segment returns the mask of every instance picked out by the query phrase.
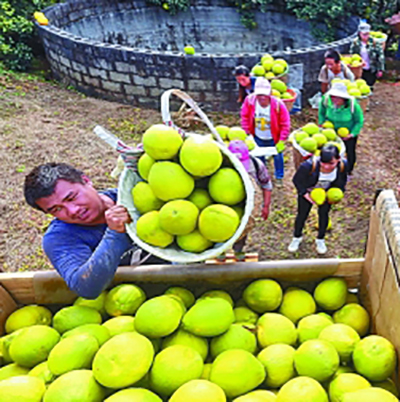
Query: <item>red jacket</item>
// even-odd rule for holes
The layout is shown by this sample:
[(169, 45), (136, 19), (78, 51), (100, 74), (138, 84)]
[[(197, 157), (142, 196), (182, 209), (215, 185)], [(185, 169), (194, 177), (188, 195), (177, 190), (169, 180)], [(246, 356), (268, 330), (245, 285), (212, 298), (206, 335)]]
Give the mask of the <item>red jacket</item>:
[[(279, 141), (284, 141), (288, 138), (290, 131), (290, 115), (283, 101), (272, 96), (271, 97), (271, 123), (270, 121), (271, 129), (271, 133), (275, 144)], [(241, 125), (247, 134), (255, 135), (255, 116), (256, 95), (252, 94), (245, 99), (241, 109)]]

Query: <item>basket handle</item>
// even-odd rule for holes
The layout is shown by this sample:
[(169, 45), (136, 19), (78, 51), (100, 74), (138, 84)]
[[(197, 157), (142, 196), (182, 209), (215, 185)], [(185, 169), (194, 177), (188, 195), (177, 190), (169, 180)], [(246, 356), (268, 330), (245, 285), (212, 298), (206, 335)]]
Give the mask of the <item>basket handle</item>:
[(162, 119), (165, 125), (170, 126), (177, 130), (184, 138), (186, 132), (181, 128), (175, 125), (171, 118), (170, 107), (170, 98), (172, 94), (176, 96), (190, 106), (192, 110), (196, 112), (197, 114), (210, 130), (216, 141), (225, 146), (223, 141), (213, 125), (205, 113), (201, 109), (197, 104), (188, 94), (183, 91), (176, 89), (171, 89), (164, 92), (161, 97), (161, 109)]

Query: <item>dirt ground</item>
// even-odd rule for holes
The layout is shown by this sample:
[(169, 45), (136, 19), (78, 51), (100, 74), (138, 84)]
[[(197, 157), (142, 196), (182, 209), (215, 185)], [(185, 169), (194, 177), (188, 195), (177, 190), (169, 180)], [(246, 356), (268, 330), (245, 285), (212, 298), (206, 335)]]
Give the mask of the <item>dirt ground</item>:
[[(7, 272), (52, 269), (41, 248), (41, 238), (52, 218), (26, 206), (23, 196), (23, 184), (25, 175), (36, 165), (52, 161), (67, 162), (86, 172), (98, 189), (117, 186), (117, 181), (110, 177), (117, 155), (113, 150), (94, 135), (92, 129), (98, 124), (107, 128), (129, 144), (139, 142), (141, 133), (152, 124), (161, 122), (160, 112), (152, 110), (146, 110), (86, 97), (70, 89), (64, 88), (57, 83), (41, 81), (30, 76), (17, 76), (5, 74), (0, 77), (0, 159), (4, 165), (0, 175), (0, 211), (2, 218), (0, 222), (0, 269)], [(380, 188), (395, 188), (400, 178), (400, 86), (395, 86), (392, 80), (377, 84), (359, 141), (357, 166), (349, 184), (344, 201), (334, 207), (332, 213), (333, 229), (327, 234), (328, 258), (362, 257), (365, 247), (370, 209), (373, 202), (375, 191)], [(247, 250), (260, 252), (260, 259), (267, 260), (294, 258), (317, 258), (314, 246), (316, 215), (312, 214), (307, 224), (304, 235), (304, 243), (294, 256), (287, 252), (287, 246), (291, 239), (296, 211), (296, 194), (291, 180), (294, 172), (291, 150), (289, 145), (285, 152), (285, 178), (283, 188), (274, 188), (270, 217), (266, 222), (259, 220), (248, 241)], [(314, 120), (314, 112), (306, 107), (301, 114), (292, 118), (293, 129)], [(225, 115), (214, 113), (211, 117), (215, 124), (235, 125), (239, 123), (237, 114)]]

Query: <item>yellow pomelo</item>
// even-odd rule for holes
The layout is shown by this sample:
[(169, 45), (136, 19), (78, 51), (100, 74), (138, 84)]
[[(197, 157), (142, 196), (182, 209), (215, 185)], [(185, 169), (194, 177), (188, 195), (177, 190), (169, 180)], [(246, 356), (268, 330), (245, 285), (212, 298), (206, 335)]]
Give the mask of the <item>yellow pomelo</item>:
[(300, 147), (309, 152), (312, 153), (316, 151), (318, 147), (318, 145), (315, 139), (311, 137), (307, 138), (305, 138), (299, 143)]
[(270, 79), (270, 80), (274, 78), (275, 76), (275, 74), (271, 71), (270, 71), (265, 74), (265, 78)]
[(356, 330), (361, 337), (365, 336), (368, 332), (370, 323), (370, 318), (368, 313), (366, 309), (360, 305), (356, 303), (351, 303), (345, 305), (339, 310), (334, 313), (333, 318), (336, 323), (341, 323), (346, 324)]
[(273, 64), (274, 64), (273, 59), (267, 59), (262, 62), (262, 65), (266, 73), (272, 70)]
[(169, 201), (175, 199), (183, 199), (189, 196), (192, 192), (194, 188), (194, 180), (178, 163), (168, 162), (158, 162), (154, 164), (149, 173), (148, 181), (156, 197), (164, 201)]
[(154, 210), (159, 210), (163, 206), (164, 202), (157, 198), (149, 184), (145, 182), (140, 182), (135, 185), (131, 192), (133, 200), (135, 207), (141, 215)]
[(200, 233), (208, 240), (212, 242), (224, 242), (233, 236), (237, 229), (240, 223), (237, 213), (231, 208), (225, 205), (219, 204), (214, 204), (207, 207), (200, 213), (198, 225)]
[(303, 318), (299, 321), (297, 329), (298, 329), (299, 342), (302, 343), (308, 340), (313, 339), (317, 339), (321, 331), (325, 328), (333, 324), (332, 320), (318, 314), (313, 314)]
[(235, 319), (235, 323), (241, 323), (256, 324), (259, 318), (259, 315), (246, 306), (240, 306), (235, 308), (234, 309)]
[(115, 317), (108, 320), (103, 323), (102, 326), (106, 328), (108, 331), (110, 335), (110, 337), (114, 337), (116, 335), (127, 332), (133, 332), (135, 331), (134, 320), (134, 316), (122, 315), (121, 316)]
[(253, 354), (257, 351), (257, 339), (255, 333), (255, 326), (250, 324), (232, 324), (226, 332), (212, 339), (210, 345), (211, 356), (214, 358), (223, 352), (227, 350), (238, 349), (245, 350)]
[(333, 123), (329, 121), (325, 121), (322, 125), (323, 128), (328, 129), (332, 129), (334, 128), (334, 124)]
[(271, 391), (265, 390), (257, 390), (246, 394), (234, 399), (232, 402), (276, 402), (277, 398), (275, 394)]
[(282, 94), (282, 99), (293, 99), (294, 95), (293, 97), (292, 93), (288, 92), (286, 92)]
[(261, 316), (257, 324), (257, 335), (260, 346), (264, 348), (271, 345), (275, 344), (280, 343), (291, 345), (295, 344), (297, 340), (297, 331), (295, 326), (291, 320), (284, 316), (280, 314), (274, 313), (266, 313)]
[(159, 221), (161, 229), (173, 235), (186, 235), (192, 232), (196, 227), (199, 214), (199, 210), (192, 202), (185, 200), (174, 200), (165, 204), (159, 211)]
[(313, 123), (307, 123), (306, 125), (302, 127), (302, 130), (310, 135), (313, 135), (318, 133), (319, 132), (319, 128), (317, 124)]
[(392, 394), (390, 392), (380, 388), (371, 387), (371, 388), (364, 389), (344, 394), (342, 401), (343, 402), (398, 402), (398, 399)]
[(321, 133), (316, 133), (318, 134), (314, 134), (312, 137), (317, 143), (317, 147), (320, 148), (321, 148), (327, 143), (327, 139), (325, 135)]
[(229, 131), (227, 136), (228, 136), (229, 141), (238, 140), (245, 141), (247, 136), (246, 132), (240, 127), (231, 127)]
[(189, 290), (185, 288), (181, 287), (169, 287), (165, 292), (165, 294), (178, 296), (183, 302), (186, 308), (190, 308), (195, 302), (195, 298), (192, 292)]
[(305, 376), (301, 376), (293, 379), (286, 383), (279, 391), (277, 397), (277, 402), (329, 402), (328, 397), (324, 389), (321, 384), (315, 380), (311, 378)]
[(202, 135), (194, 135), (187, 138), (184, 142), (179, 155), (181, 165), (183, 166), (185, 170), (194, 176), (199, 177), (209, 176), (216, 172), (220, 167), (222, 163), (222, 154), (216, 142)]
[(393, 380), (389, 378), (387, 380), (379, 382), (373, 382), (372, 385), (374, 387), (381, 388), (386, 390), (390, 392), (395, 396), (398, 398), (399, 397), (399, 393), (397, 389), (396, 385)]
[(81, 334), (85, 334), (93, 336), (97, 341), (100, 347), (104, 343), (111, 338), (110, 332), (105, 326), (98, 324), (86, 324), (68, 331), (63, 334), (62, 339), (73, 336)]
[(282, 302), (280, 307), (279, 312), (288, 318), (296, 324), (300, 319), (304, 317), (315, 313), (316, 309), (316, 305), (314, 300), (312, 296), (306, 291), (301, 289), (293, 288), (289, 289), (284, 293)]
[(275, 62), (272, 67), (272, 70), (275, 75), (280, 75), (284, 73), (286, 69), (285, 65), (281, 64), (282, 63), (277, 63)]
[(246, 194), (244, 185), (242, 179), (239, 174), (235, 169), (231, 168), (222, 168), (216, 173), (212, 176), (209, 182), (208, 188), (210, 196), (217, 202), (228, 205), (233, 205), (237, 204), (241, 202), (245, 199)]
[(195, 253), (199, 253), (204, 251), (212, 246), (213, 242), (210, 241), (203, 236), (198, 229), (197, 229), (192, 232), (188, 234), (184, 235), (180, 235), (176, 237), (176, 241), (179, 247), (183, 250), (189, 252)]
[(19, 329), (30, 326), (35, 325), (51, 325), (52, 317), (52, 313), (46, 308), (42, 306), (34, 305), (29, 305), (21, 308), (15, 311), (9, 315), (6, 321), (5, 325), (5, 329), (7, 333), (11, 333)]
[(349, 131), (348, 128), (344, 127), (342, 127), (338, 129), (337, 132), (338, 135), (343, 138), (347, 137), (349, 135)]
[(269, 388), (279, 388), (292, 378), (296, 376), (296, 373), (294, 367), (294, 356), (295, 350), (293, 347), (286, 344), (275, 344), (265, 348), (259, 353), (257, 357), (266, 369), (267, 376), (264, 384)]
[[(278, 79), (275, 79), (271, 81), (271, 88), (276, 90), (280, 92), (282, 94), (286, 92), (287, 91), (287, 87), (285, 83), (282, 81)], [(278, 75), (279, 74), (280, 74), (273, 70), (274, 73)]]
[[(195, 54), (195, 50), (193, 46), (185, 46), (184, 49), (185, 54), (189, 55), (193, 55)], [(163, 6), (163, 8), (168, 10), (169, 8), (168, 3), (164, 3)]]
[(142, 139), (144, 151), (155, 160), (166, 160), (174, 158), (178, 153), (183, 141), (181, 135), (174, 129), (165, 125), (159, 124), (150, 127), (144, 134)]
[(334, 204), (338, 203), (339, 202), (343, 199), (344, 195), (343, 191), (339, 188), (331, 187), (327, 192), (327, 198), (329, 203)]
[(369, 95), (371, 92), (371, 90), (369, 86), (367, 85), (361, 85), (359, 88), (359, 89), (361, 93), (361, 95)]
[(74, 370), (85, 369), (91, 368), (92, 360), (99, 349), (99, 345), (96, 338), (91, 335), (85, 334), (78, 334), (61, 340), (51, 351), (48, 358), (48, 367), (53, 374), (58, 376)]
[(12, 363), (0, 368), (0, 381), (9, 378), (28, 374), (30, 370), (29, 368), (20, 366), (15, 363)]
[(352, 367), (348, 366), (339, 366), (335, 373), (334, 374), (333, 379), (337, 377), (338, 375), (346, 373), (354, 373), (354, 369)]
[(61, 334), (75, 328), (85, 324), (99, 324), (103, 321), (101, 315), (98, 311), (88, 307), (82, 306), (70, 306), (63, 308), (56, 313), (53, 318), (53, 327)]
[(205, 401), (214, 402), (226, 402), (226, 397), (224, 392), (221, 387), (209, 381), (200, 379), (196, 379), (188, 382), (179, 387), (174, 393), (169, 400), (169, 402), (207, 402)]
[(46, 389), (44, 381), (39, 378), (25, 375), (26, 376), (18, 376), (10, 378), (0, 381), (0, 402), (41, 402)]
[(215, 127), (216, 130), (221, 137), (222, 140), (226, 140), (228, 137), (228, 133), (230, 129), (228, 126), (224, 125), (219, 125)]
[(243, 293), (243, 298), (247, 306), (253, 310), (258, 313), (262, 313), (276, 310), (280, 305), (282, 301), (283, 296), (283, 292), (281, 287), (278, 282), (268, 279), (261, 279), (253, 282), (246, 287)]
[(358, 89), (358, 84), (355, 82), (350, 82), (347, 84), (347, 88), (348, 90), (353, 89)]
[(323, 130), (322, 129), (322, 134), (326, 137), (327, 141), (334, 141), (336, 138), (336, 133), (334, 129), (332, 128), (327, 128)]
[[(281, 93), (276, 89), (272, 89), (271, 91), (271, 95), (279, 99), (281, 98)], [(273, 79), (272, 81), (274, 81)]]
[(149, 339), (136, 332), (130, 332), (117, 335), (112, 338), (103, 345), (97, 353), (93, 362), (93, 373), (97, 381), (106, 387), (115, 389), (127, 387), (140, 380), (149, 370), (153, 361), (154, 353), (154, 349), (152, 344)]
[(76, 402), (80, 401), (91, 402), (103, 402), (105, 397), (105, 389), (97, 383), (91, 370), (74, 370), (59, 377), (50, 385), (44, 396), (43, 402)]
[(256, 65), (252, 67), (251, 74), (255, 76), (263, 76), (265, 74), (265, 70), (262, 65)]
[(249, 150), (250, 151), (254, 150), (256, 146), (256, 144), (252, 137), (251, 138), (250, 136), (246, 138), (245, 142)]
[(309, 134), (303, 131), (300, 131), (295, 134), (295, 139), (298, 144), (304, 139), (307, 138), (309, 138)]
[(103, 402), (162, 402), (162, 399), (152, 392), (146, 389), (142, 388), (129, 388), (120, 391), (114, 394), (110, 397)]
[(171, 395), (181, 386), (191, 380), (198, 379), (200, 378), (203, 371), (203, 360), (199, 353), (193, 348), (181, 345), (174, 345), (162, 350), (155, 358), (150, 373), (150, 377), (151, 389), (155, 391), (156, 393), (165, 397)]
[(314, 296), (315, 300), (320, 307), (325, 310), (336, 310), (342, 307), (345, 303), (347, 295), (347, 284), (345, 280), (341, 278), (328, 278), (319, 283), (316, 288), (314, 292)]
[(390, 341), (378, 335), (373, 335), (363, 338), (356, 346), (353, 353), (353, 360), (354, 366), (357, 372), (371, 381), (384, 381), (392, 375), (396, 366), (396, 355), (394, 347)]
[(9, 350), (10, 356), (14, 362), (21, 366), (31, 368), (44, 361), (48, 358), (50, 352), (60, 340), (60, 334), (54, 329), (44, 325), (35, 325), (23, 329), (22, 331), (18, 333), (12, 341)]
[(148, 176), (151, 169), (151, 168), (155, 162), (156, 161), (147, 154), (145, 153), (139, 158), (138, 163), (138, 172), (142, 179), (147, 181), (148, 180)]
[(228, 350), (217, 356), (212, 365), (210, 376), (210, 381), (220, 386), (229, 398), (233, 398), (251, 391), (260, 385), (264, 380), (266, 375), (264, 367), (258, 359), (248, 351), (237, 349), (232, 350)]
[(351, 327), (347, 325), (343, 324), (333, 324), (323, 329), (319, 335), (319, 339), (325, 340), (329, 342), (334, 346), (338, 353), (340, 357), (341, 362), (346, 363), (350, 362), (353, 351), (356, 346), (360, 340), (360, 337), (356, 331)]
[(37, 377), (43, 380), (45, 383), (47, 385), (53, 382), (56, 378), (56, 376), (49, 370), (47, 361), (45, 361), (34, 367), (28, 374), (30, 376)]
[(333, 323), (334, 323), (333, 317), (327, 313), (323, 312), (320, 312), (316, 314), (318, 315), (328, 319), (329, 320)]
[(242, 218), (244, 214), (244, 208), (243, 206), (239, 204), (239, 205), (232, 206), (232, 210), (233, 208), (238, 215), (239, 219), (243, 219)]
[(335, 373), (339, 366), (340, 359), (335, 347), (330, 342), (320, 339), (313, 339), (305, 342), (299, 346), (295, 353), (294, 358), (295, 367), (297, 372), (300, 376), (307, 376), (321, 382), (328, 380)]
[(146, 296), (143, 290), (139, 287), (133, 284), (121, 284), (111, 289), (107, 295), (105, 303), (105, 308), (107, 312), (110, 316), (131, 315), (135, 314), (135, 313), (142, 303), (146, 300)]
[(197, 336), (210, 337), (218, 336), (228, 330), (234, 319), (234, 315), (232, 307), (226, 300), (219, 298), (207, 298), (198, 301), (194, 306), (190, 308), (183, 318), (182, 323), (185, 330)]
[(198, 300), (204, 299), (207, 298), (221, 298), (229, 302), (233, 308), (234, 303), (232, 298), (229, 294), (228, 292), (221, 290), (211, 290), (204, 293), (200, 296)]
[(361, 91), (357, 88), (352, 88), (348, 90), (349, 95), (356, 97), (361, 97)]
[(361, 376), (357, 374), (351, 373), (345, 373), (337, 376), (330, 382), (329, 387), (329, 394), (330, 402), (342, 402), (344, 394), (362, 389), (370, 388), (371, 384), (367, 380)]
[(363, 79), (357, 79), (355, 82), (359, 88), (361, 85), (364, 85), (368, 83)]
[(188, 201), (192, 202), (200, 211), (202, 210), (213, 203), (213, 201), (209, 194), (207, 190), (199, 188), (197, 188), (193, 190), (192, 194), (188, 197)]
[(141, 216), (138, 220), (136, 226), (137, 232), (137, 236), (144, 242), (157, 247), (164, 248), (170, 245), (174, 240), (174, 236), (162, 229), (160, 225), (159, 211), (151, 211)]
[(89, 307), (94, 309), (100, 312), (100, 313), (103, 317), (106, 315), (105, 306), (105, 302), (107, 294), (107, 292), (103, 290), (97, 298), (93, 299), (87, 299), (82, 297), (78, 297), (73, 304), (73, 305)]
[(273, 61), (275, 59), (268, 53), (267, 53), (263, 55), (261, 59), (261, 63), (265, 63), (263, 62), (269, 60), (269, 61)]
[(23, 327), (23, 328), (17, 330), (8, 335), (4, 336), (5, 337), (0, 338), (1, 342), (0, 343), (0, 349), (1, 347), (0, 354), (2, 355), (2, 359), (5, 364), (9, 363), (13, 362), (13, 361), (10, 355), (10, 347), (13, 339), (25, 329), (27, 327)]

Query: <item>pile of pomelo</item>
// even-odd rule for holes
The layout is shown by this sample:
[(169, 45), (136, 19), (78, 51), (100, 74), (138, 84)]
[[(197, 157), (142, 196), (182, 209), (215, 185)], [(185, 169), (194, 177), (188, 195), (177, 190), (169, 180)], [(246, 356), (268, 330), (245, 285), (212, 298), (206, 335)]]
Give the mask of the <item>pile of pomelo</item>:
[(391, 342), (381, 336), (369, 334), (370, 320), (368, 313), (358, 302), (356, 295), (349, 292), (345, 280), (338, 278), (328, 278), (319, 283), (312, 292), (296, 287), (282, 288), (278, 282), (270, 279), (259, 279), (249, 284), (236, 301), (225, 290), (213, 290), (196, 296), (184, 287), (170, 287), (162, 294), (148, 299), (143, 289), (133, 284), (120, 284), (93, 300), (78, 298), (73, 305), (62, 308), (53, 314), (45, 307), (31, 305), (23, 307), (11, 314), (6, 321), (6, 336), (0, 337), (0, 350), (4, 366), (0, 368), (0, 402), (163, 402), (256, 402), (260, 401), (295, 402), (386, 402), (397, 401), (397, 391), (391, 378), (396, 368), (396, 352)]
[(223, 141), (228, 146), (231, 141), (238, 140), (243, 141), (248, 147), (249, 151), (253, 150), (256, 146), (253, 136), (247, 134), (242, 128), (237, 126), (229, 127), (225, 125), (217, 125), (215, 128), (218, 133)]
[[(246, 196), (245, 187), (240, 175), (226, 156), (224, 156), (216, 142), (206, 136), (190, 135), (184, 139), (174, 128), (159, 124), (149, 128), (143, 135), (143, 147), (145, 152), (138, 161), (138, 173), (142, 179), (132, 190), (133, 203), (141, 216), (136, 223), (137, 236), (147, 244), (162, 248), (173, 245), (188, 252), (199, 253), (231, 238), (238, 229), (242, 215)], [(237, 131), (242, 134), (243, 130), (239, 128), (230, 128), (229, 133)], [(235, 138), (234, 134), (229, 134), (228, 138)]]
[(260, 60), (261, 61), (252, 67), (251, 74), (254, 76), (262, 76), (268, 79), (273, 79), (276, 77), (281, 77), (287, 74), (289, 69), (288, 64), (283, 58), (274, 59), (270, 54), (264, 54)]
[(343, 62), (350, 67), (360, 67), (363, 65), (363, 61), (362, 57), (358, 54), (353, 54), (349, 55), (345, 55), (341, 56), (341, 58), (342, 62)]
[(360, 98), (369, 96), (371, 93), (371, 89), (370, 87), (365, 80), (360, 78), (351, 83), (351, 81), (347, 79), (342, 79), (336, 78), (331, 81), (332, 84), (336, 82), (341, 82), (345, 84), (347, 88), (349, 95), (353, 96), (356, 98)]

